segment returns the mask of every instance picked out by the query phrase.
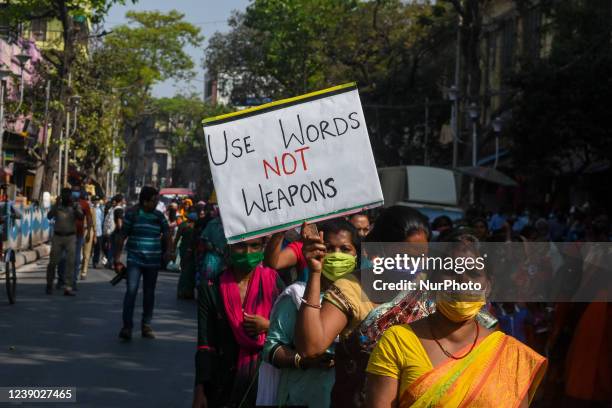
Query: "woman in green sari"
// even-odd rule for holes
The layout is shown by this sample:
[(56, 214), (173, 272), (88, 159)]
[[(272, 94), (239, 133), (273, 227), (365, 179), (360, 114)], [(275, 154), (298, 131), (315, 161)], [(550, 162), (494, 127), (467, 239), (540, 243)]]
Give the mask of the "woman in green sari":
[[(279, 297), (271, 312), (270, 327), (263, 350), (263, 360), (278, 369), (278, 379), (274, 385), (274, 373), (268, 368), (264, 369), (260, 368), (260, 385), (258, 397), (258, 405), (301, 406), (312, 408), (329, 408), (330, 398), (335, 376), (333, 368), (334, 361), (333, 346), (320, 356), (310, 359), (302, 359), (295, 349), (295, 324), (300, 307), (309, 307), (302, 302), (306, 284), (298, 281), (287, 288)], [(321, 223), (320, 228), (325, 238), (326, 254), (322, 271), (321, 287), (323, 291), (342, 275), (352, 272), (355, 267), (360, 244), (360, 238), (357, 231), (352, 224), (342, 218)]]

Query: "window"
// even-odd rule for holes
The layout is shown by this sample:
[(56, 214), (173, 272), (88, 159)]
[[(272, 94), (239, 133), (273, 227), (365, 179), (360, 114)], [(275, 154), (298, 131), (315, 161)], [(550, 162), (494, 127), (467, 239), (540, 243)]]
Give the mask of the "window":
[(531, 9), (526, 14), (523, 21), (523, 53), (526, 58), (531, 61), (538, 59), (540, 55), (541, 43), (541, 37), (542, 15), (540, 9)]
[(489, 65), (489, 71), (494, 72), (496, 66), (497, 60), (498, 38), (498, 33), (496, 32), (489, 33), (488, 40)]
[(31, 21), (31, 30), (33, 38), (37, 41), (46, 41), (47, 33), (47, 19), (36, 19)]
[(6, 1), (0, 0), (0, 37), (6, 41), (11, 43), (15, 43), (21, 35), (21, 24), (17, 24), (8, 17), (6, 10), (10, 5)]
[(155, 149), (155, 143), (154, 139), (150, 139), (145, 142), (145, 152), (153, 152)]
[(515, 61), (516, 29), (516, 20), (512, 18), (502, 23), (501, 32), (501, 50), (500, 67), (503, 78), (514, 70)]
[(155, 158), (158, 168), (158, 169), (157, 173), (159, 177), (166, 177), (167, 175), (168, 158), (167, 154), (161, 153), (157, 153)]

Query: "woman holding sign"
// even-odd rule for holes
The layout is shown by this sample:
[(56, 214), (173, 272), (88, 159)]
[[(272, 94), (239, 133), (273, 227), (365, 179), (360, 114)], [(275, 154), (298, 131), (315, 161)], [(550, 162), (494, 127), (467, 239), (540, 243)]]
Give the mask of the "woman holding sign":
[(257, 238), (229, 246), (229, 267), (217, 278), (202, 283), (199, 289), (198, 310), (198, 350), (196, 356), (196, 385), (193, 407), (218, 406), (235, 407), (240, 405), (245, 406), (254, 406), (257, 393), (256, 373), (260, 355), (270, 323), (269, 318), (272, 306), (284, 286), (276, 271), (262, 265), (264, 238)]
[[(379, 305), (371, 302), (361, 286), (359, 272), (354, 273), (350, 270), (345, 270), (343, 274), (334, 274), (333, 285), (325, 292), (322, 303), (319, 299), (321, 283), (321, 273), (324, 269), (327, 256), (327, 237), (303, 233), (304, 251), (310, 270), (310, 274), (296, 326), (296, 344), (297, 350), (303, 358), (313, 358), (322, 354), (339, 337), (340, 343), (335, 347), (336, 365), (336, 380), (332, 394), (332, 406), (360, 406), (363, 402), (362, 394), (366, 368), (369, 352), (389, 323), (379, 323), (380, 318), (384, 318), (386, 322), (411, 321), (422, 316), (419, 299), (398, 299), (398, 303)], [(371, 242), (409, 242), (427, 246), (429, 234), (427, 219), (417, 211), (407, 207), (395, 206), (385, 210), (377, 220), (368, 238)], [(392, 318), (387, 318), (389, 313), (394, 314)]]
[[(310, 359), (302, 358), (295, 348), (295, 324), (299, 310), (302, 304), (306, 285), (304, 282), (296, 282), (288, 287), (279, 298), (272, 311), (270, 328), (263, 351), (263, 359), (279, 370), (279, 378), (274, 391), (272, 383), (268, 388), (262, 386), (259, 391), (277, 397), (271, 400), (264, 401), (263, 395), (258, 397), (258, 402), (262, 405), (287, 406), (302, 406), (312, 408), (326, 408), (330, 406), (330, 396), (334, 381), (334, 354), (333, 345), (320, 356)], [(338, 276), (352, 271), (357, 263), (358, 251), (360, 241), (356, 228), (343, 218), (322, 223), (321, 228), (325, 238), (327, 256), (322, 271), (320, 297)], [(260, 377), (264, 374), (260, 369)]]

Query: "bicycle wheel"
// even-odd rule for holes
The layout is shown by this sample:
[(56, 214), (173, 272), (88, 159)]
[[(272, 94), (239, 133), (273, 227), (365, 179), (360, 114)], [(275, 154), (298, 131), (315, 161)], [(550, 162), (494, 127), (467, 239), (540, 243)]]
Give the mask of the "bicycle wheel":
[(5, 264), (5, 270), (6, 286), (8, 298), (10, 304), (14, 304), (16, 300), (16, 291), (17, 277), (16, 273), (15, 260), (11, 257)]

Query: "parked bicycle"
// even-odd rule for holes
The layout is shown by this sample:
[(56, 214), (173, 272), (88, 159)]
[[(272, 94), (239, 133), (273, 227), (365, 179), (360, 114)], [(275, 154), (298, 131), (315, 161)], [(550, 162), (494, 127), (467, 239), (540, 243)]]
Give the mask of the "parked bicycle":
[(16, 301), (17, 275), (15, 261), (16, 256), (15, 252), (9, 245), (9, 234), (13, 221), (21, 218), (21, 214), (14, 206), (12, 201), (8, 197), (8, 185), (2, 185), (0, 188), (0, 256), (3, 261), (0, 265), (0, 269), (3, 273), (5, 278), (6, 288), (9, 304), (14, 304)]

